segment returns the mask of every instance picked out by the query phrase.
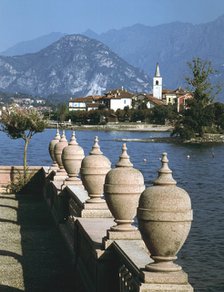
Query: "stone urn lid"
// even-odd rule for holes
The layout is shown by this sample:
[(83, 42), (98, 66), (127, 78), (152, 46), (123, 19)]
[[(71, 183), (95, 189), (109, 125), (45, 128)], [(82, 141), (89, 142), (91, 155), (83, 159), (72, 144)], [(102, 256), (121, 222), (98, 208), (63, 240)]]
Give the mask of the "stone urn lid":
[(105, 156), (104, 156), (102, 151), (100, 149), (98, 137), (97, 135), (94, 140), (94, 145), (93, 143), (92, 149), (89, 153), (89, 155), (84, 158), (81, 165), (81, 173), (82, 175), (89, 174), (107, 174), (108, 172), (111, 168), (111, 163), (109, 159)]
[(53, 138), (49, 144), (49, 153), (51, 157), (51, 158), (55, 164), (55, 161), (56, 163), (54, 153), (54, 149), (55, 143), (56, 145), (59, 141), (61, 137), (60, 136), (59, 130), (57, 126), (56, 134), (54, 138)]
[(127, 147), (125, 143), (124, 143), (122, 147), (122, 152), (119, 158), (119, 161), (118, 161), (115, 166), (117, 166), (109, 172), (106, 177), (105, 184), (122, 186), (126, 185), (127, 189), (125, 190), (124, 188), (124, 192), (129, 192), (132, 188), (134, 184), (139, 190), (143, 191), (144, 189), (144, 179), (142, 173), (138, 170), (134, 168), (133, 169), (133, 164), (131, 163), (129, 155), (127, 153)]
[(63, 149), (63, 158), (66, 159), (81, 159), (81, 161), (84, 157), (84, 151), (82, 147), (78, 145), (75, 135), (75, 131), (73, 131), (72, 134), (70, 141), (67, 146)]

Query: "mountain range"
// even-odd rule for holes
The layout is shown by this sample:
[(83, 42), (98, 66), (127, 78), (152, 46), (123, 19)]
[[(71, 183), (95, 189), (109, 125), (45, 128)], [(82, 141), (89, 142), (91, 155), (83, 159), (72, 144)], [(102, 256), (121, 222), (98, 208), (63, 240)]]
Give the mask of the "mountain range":
[[(152, 78), (154, 75), (156, 62), (159, 62), (161, 74), (163, 78), (164, 88), (176, 88), (180, 86), (186, 87), (185, 78), (189, 73), (189, 69), (186, 63), (191, 61), (193, 57), (199, 57), (205, 60), (211, 60), (213, 67), (219, 72), (213, 77), (213, 81), (222, 81), (224, 77), (224, 15), (211, 22), (197, 25), (187, 23), (175, 22), (151, 27), (139, 24), (116, 30), (111, 30), (101, 34), (98, 34), (90, 30), (83, 33), (87, 37), (97, 40), (105, 44), (120, 57), (133, 66), (142, 70)], [(21, 43), (14, 47), (14, 54), (29, 53), (32, 46), (32, 52), (40, 50), (40, 46), (36, 46), (36, 40)], [(44, 36), (43, 39), (39, 38), (38, 44), (42, 44), (43, 49), (47, 42), (49, 45), (48, 36)], [(8, 56), (11, 54), (9, 49), (3, 53)], [(55, 38), (60, 37), (60, 33), (56, 33)], [(49, 39), (53, 37), (50, 33)]]
[(17, 92), (21, 92), (45, 97), (50, 95), (57, 94), (62, 95), (66, 94), (74, 96), (99, 95), (105, 91), (123, 86), (130, 91), (149, 91), (150, 89), (147, 76), (135, 68), (119, 57), (105, 45), (98, 41), (94, 40), (82, 35), (67, 35), (45, 48), (36, 53), (17, 56), (0, 56), (0, 89), (4, 91)]
[(175, 22), (152, 27), (139, 24), (118, 30), (111, 30), (103, 34), (97, 35), (87, 31), (86, 34), (99, 40), (109, 46), (112, 50), (129, 63), (136, 67), (141, 69), (152, 77), (154, 76), (155, 64), (159, 62), (161, 74), (164, 82), (164, 86), (168, 88), (174, 88), (185, 85), (184, 79), (189, 73), (187, 62), (189, 62), (195, 57), (199, 57), (204, 60), (209, 60), (219, 73), (215, 77), (216, 80), (223, 80), (224, 74), (224, 15), (213, 21), (208, 23), (196, 25), (188, 23)]

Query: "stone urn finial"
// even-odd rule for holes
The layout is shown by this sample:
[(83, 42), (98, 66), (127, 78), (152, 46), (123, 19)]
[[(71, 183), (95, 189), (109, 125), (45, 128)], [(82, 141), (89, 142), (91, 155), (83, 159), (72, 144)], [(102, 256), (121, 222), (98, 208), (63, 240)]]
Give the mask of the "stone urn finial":
[(184, 243), (190, 230), (192, 218), (191, 200), (187, 192), (181, 188), (177, 187), (175, 181), (172, 176), (172, 172), (168, 165), (167, 153), (163, 153), (161, 163), (162, 161), (162, 166), (158, 173), (158, 178), (154, 181), (154, 185), (148, 188), (141, 194), (137, 214), (139, 229), (143, 239), (149, 251), (154, 262), (146, 265), (146, 270), (156, 272), (172, 272), (181, 270), (181, 267), (173, 262), (176, 258), (176, 255)]
[(83, 148), (79, 146), (76, 140), (75, 133), (73, 130), (72, 134), (71, 139), (68, 145), (63, 149), (62, 154), (62, 162), (67, 173), (68, 173), (68, 177), (66, 181), (72, 184), (74, 184), (81, 185), (81, 181), (78, 176), (79, 176), (80, 166), (81, 168), (81, 162), (84, 157), (84, 152)]
[(124, 232), (129, 231), (136, 231), (137, 228), (132, 225), (135, 216), (140, 194), (145, 189), (143, 176), (139, 170), (135, 169), (130, 161), (129, 157), (127, 153), (127, 148), (125, 143), (122, 147), (122, 152), (119, 160), (115, 168), (108, 172), (106, 176), (104, 189), (106, 201), (111, 212), (115, 219), (116, 225), (111, 227), (111, 230)]
[(61, 138), (57, 144), (56, 142), (54, 149), (54, 153), (56, 161), (59, 166), (59, 172), (65, 172), (64, 167), (62, 161), (62, 152), (63, 150), (68, 144), (65, 134), (65, 131), (63, 130)]
[(95, 136), (94, 143), (92, 147), (92, 149), (89, 154), (92, 155), (102, 155), (103, 153), (100, 149), (98, 136)]
[(158, 171), (158, 175), (159, 174), (157, 179), (155, 180), (153, 184), (156, 185), (176, 185), (176, 181), (174, 180), (172, 176), (172, 172), (168, 165), (169, 159), (168, 161), (167, 155), (168, 154), (164, 152), (162, 155), (162, 160), (161, 158), (162, 166)]
[(111, 163), (108, 158), (104, 156), (102, 151), (100, 149), (98, 137), (96, 136), (94, 140), (94, 145), (93, 143), (92, 149), (89, 154), (89, 156), (87, 156), (83, 159), (80, 172), (81, 174), (81, 178), (84, 186), (87, 191), (90, 198), (85, 202), (88, 203), (105, 203), (103, 196), (104, 184), (106, 175), (111, 168)]
[(59, 141), (61, 137), (60, 136), (59, 132), (58, 125), (57, 126), (56, 134), (55, 136), (51, 141), (49, 144), (49, 153), (53, 162), (54, 163), (50, 166), (53, 167), (57, 168), (58, 166), (54, 153), (54, 147)]
[(122, 152), (119, 158), (119, 160), (116, 165), (116, 167), (133, 167), (133, 164), (131, 163), (129, 158), (130, 158), (128, 154), (127, 153), (127, 147), (125, 142), (122, 147)]

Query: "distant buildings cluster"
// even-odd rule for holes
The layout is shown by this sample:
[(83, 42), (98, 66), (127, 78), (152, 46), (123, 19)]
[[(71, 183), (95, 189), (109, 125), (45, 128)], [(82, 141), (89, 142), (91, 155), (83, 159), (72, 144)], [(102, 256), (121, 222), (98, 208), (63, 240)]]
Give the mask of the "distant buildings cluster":
[(2, 109), (3, 111), (7, 108), (13, 107), (20, 107), (28, 109), (30, 108), (34, 108), (41, 112), (51, 111), (51, 107), (50, 107), (46, 105), (46, 101), (47, 100), (38, 98), (38, 99), (21, 95), (19, 95), (15, 94), (7, 99), (7, 102), (4, 101), (3, 98), (0, 98), (0, 117), (2, 113)]
[(76, 98), (71, 98), (69, 101), (69, 111), (86, 111), (99, 109), (103, 109), (103, 108), (116, 111), (116, 110), (120, 109), (122, 110), (128, 107), (129, 108), (140, 109), (144, 104), (144, 107), (149, 109), (157, 105), (161, 105), (176, 104), (178, 113), (184, 107), (187, 99), (192, 98), (192, 94), (186, 91), (181, 88), (174, 90), (163, 89), (163, 82), (162, 78), (160, 74), (159, 64), (156, 65), (155, 75), (153, 78), (153, 87), (152, 94), (146, 93), (132, 93), (123, 88), (115, 89), (107, 92), (102, 96), (91, 96)]

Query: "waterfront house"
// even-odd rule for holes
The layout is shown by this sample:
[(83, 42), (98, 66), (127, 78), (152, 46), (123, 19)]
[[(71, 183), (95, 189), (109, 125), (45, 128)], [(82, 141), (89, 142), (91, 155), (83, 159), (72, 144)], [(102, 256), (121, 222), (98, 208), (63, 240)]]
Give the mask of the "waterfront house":
[(99, 96), (89, 96), (85, 97), (71, 98), (69, 101), (69, 111), (86, 111), (92, 109), (98, 109), (99, 103), (98, 104), (99, 100), (103, 97)]
[(153, 106), (161, 105), (165, 105), (163, 101), (157, 98), (153, 97), (153, 95), (152, 94), (141, 93), (134, 95), (132, 98), (132, 107), (135, 109), (149, 109), (155, 107)]
[(131, 108), (132, 106), (132, 99), (134, 94), (129, 92), (125, 89), (123, 87), (119, 89), (112, 90), (106, 93), (102, 98), (102, 104), (104, 104), (107, 109), (113, 110), (115, 111), (119, 109), (123, 110), (125, 108)]

